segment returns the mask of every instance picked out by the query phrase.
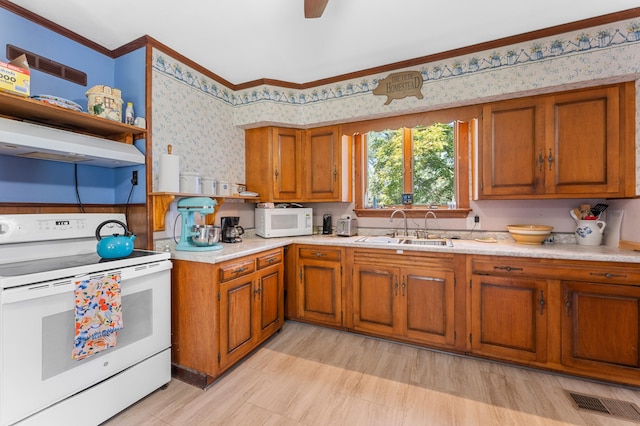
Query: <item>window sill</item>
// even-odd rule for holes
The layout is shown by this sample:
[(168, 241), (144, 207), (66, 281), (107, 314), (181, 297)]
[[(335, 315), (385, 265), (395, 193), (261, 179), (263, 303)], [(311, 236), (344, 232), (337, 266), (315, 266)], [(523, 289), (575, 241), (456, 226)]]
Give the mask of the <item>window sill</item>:
[(436, 218), (466, 218), (472, 209), (467, 208), (451, 209), (446, 208), (440, 209), (435, 209), (419, 208), (407, 208), (403, 209), (399, 208), (357, 209), (353, 209), (357, 217), (381, 217), (388, 218), (394, 210), (403, 210), (408, 218), (423, 218), (429, 212), (433, 212), (436, 216)]

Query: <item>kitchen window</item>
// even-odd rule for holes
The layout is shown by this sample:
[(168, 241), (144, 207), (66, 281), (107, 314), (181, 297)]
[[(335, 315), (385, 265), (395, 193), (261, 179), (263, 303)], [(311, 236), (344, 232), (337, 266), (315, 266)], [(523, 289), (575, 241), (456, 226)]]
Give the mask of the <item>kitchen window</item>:
[(406, 204), (402, 194), (412, 194), (411, 206), (455, 208), (457, 206), (455, 190), (455, 165), (453, 124), (436, 123), (429, 126), (418, 126), (413, 128), (387, 129), (381, 132), (375, 131), (368, 132), (364, 137), (367, 150), (365, 206), (373, 208)]
[[(417, 114), (348, 125), (343, 127), (344, 134), (351, 134), (354, 142), (356, 184), (354, 194), (356, 211), (359, 217), (387, 217), (392, 209), (405, 209), (409, 217), (423, 217), (427, 211), (434, 211), (438, 217), (466, 217), (469, 210), (470, 198), (471, 151), (476, 142), (478, 109), (473, 106), (449, 110)], [(403, 194), (412, 194), (412, 204), (403, 203)]]

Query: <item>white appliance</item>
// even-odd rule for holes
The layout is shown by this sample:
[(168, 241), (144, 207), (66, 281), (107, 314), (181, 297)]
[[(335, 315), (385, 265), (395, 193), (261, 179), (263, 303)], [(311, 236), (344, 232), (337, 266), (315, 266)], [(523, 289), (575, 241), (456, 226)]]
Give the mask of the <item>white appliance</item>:
[(255, 208), (255, 234), (265, 238), (310, 235), (313, 233), (312, 221), (313, 221), (313, 208)]
[[(123, 214), (41, 214), (35, 215), (0, 215), (0, 426), (15, 425), (97, 425), (170, 381), (170, 274), (172, 266), (169, 253), (136, 250), (126, 258), (105, 260), (97, 256), (95, 230), (103, 221), (114, 219), (126, 223)], [(82, 360), (72, 359), (75, 330), (75, 279), (100, 276), (120, 272), (121, 303), (124, 329), (118, 331), (117, 345)], [(104, 226), (104, 234), (117, 232)]]

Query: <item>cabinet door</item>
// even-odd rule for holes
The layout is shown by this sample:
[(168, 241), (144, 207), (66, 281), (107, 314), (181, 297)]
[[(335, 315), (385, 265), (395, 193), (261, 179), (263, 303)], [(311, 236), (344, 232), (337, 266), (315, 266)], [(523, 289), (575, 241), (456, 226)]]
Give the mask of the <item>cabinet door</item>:
[(544, 144), (544, 108), (542, 103), (534, 99), (508, 101), (487, 105), (483, 109), (483, 118), (482, 147), (480, 153), (478, 198), (490, 198), (497, 196), (533, 195), (544, 190), (544, 165), (542, 159)]
[(546, 193), (563, 194), (589, 194), (598, 195), (617, 194), (621, 192), (620, 173), (620, 136), (619, 89), (614, 87), (553, 96), (552, 107), (547, 109), (548, 119), (547, 140), (548, 146), (545, 150), (547, 177)]
[(257, 279), (258, 296), (257, 303), (257, 312), (255, 317), (258, 321), (256, 327), (259, 333), (258, 340), (262, 341), (281, 328), (284, 321), (283, 268), (282, 264), (272, 266), (261, 271)]
[(393, 335), (398, 332), (397, 328), (399, 321), (399, 300), (400, 288), (398, 268), (373, 265), (355, 264), (353, 268), (353, 321), (354, 329), (385, 335)]
[[(338, 326), (342, 326), (342, 290), (341, 267), (340, 261), (333, 261), (320, 258), (309, 258), (301, 257), (298, 261), (299, 274), (298, 301), (298, 310), (300, 318), (310, 321)], [(325, 249), (318, 249), (319, 253)]]
[(413, 341), (441, 345), (454, 345), (455, 341), (454, 336), (454, 277), (452, 272), (431, 271), (417, 268), (402, 268), (401, 295), (403, 299), (401, 306), (402, 328), (406, 337)]
[(640, 288), (633, 286), (600, 284), (581, 282), (563, 282), (564, 311), (562, 318), (562, 361), (563, 365), (590, 372), (613, 376), (631, 377), (632, 374), (637, 376), (640, 365), (639, 355), (640, 335)]
[[(265, 176), (264, 179), (273, 179), (274, 191), (274, 201), (299, 201), (302, 196), (302, 166), (303, 168), (301, 145), (301, 131), (293, 129), (275, 128), (272, 130), (273, 152), (273, 166), (274, 164), (273, 176)], [(251, 168), (251, 163), (246, 166)]]
[[(342, 182), (343, 178), (350, 182), (350, 174), (343, 174), (345, 163), (349, 161), (351, 157), (343, 158), (346, 149), (343, 145), (338, 126), (322, 127), (305, 131), (303, 151), (305, 162), (305, 199), (311, 201), (350, 201), (350, 199), (343, 199), (343, 187)], [(346, 167), (347, 171), (351, 169)]]
[(547, 355), (547, 314), (546, 303), (548, 294), (546, 281), (542, 280), (473, 275), (472, 280), (472, 291), (471, 348), (473, 353), (517, 361), (526, 361), (545, 362)]
[(249, 275), (232, 280), (220, 285), (220, 367), (224, 368), (239, 360), (246, 354), (252, 350), (257, 340), (254, 323), (254, 298), (257, 298), (258, 288), (254, 275)]

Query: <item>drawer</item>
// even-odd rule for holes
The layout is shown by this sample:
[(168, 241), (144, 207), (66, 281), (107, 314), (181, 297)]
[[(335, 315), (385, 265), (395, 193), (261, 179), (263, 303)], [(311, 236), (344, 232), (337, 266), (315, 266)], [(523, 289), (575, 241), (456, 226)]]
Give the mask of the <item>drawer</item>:
[(484, 260), (474, 259), (472, 263), (472, 273), (478, 275), (516, 276), (564, 280), (584, 281), (617, 284), (640, 285), (640, 269), (631, 266), (609, 265), (603, 262), (541, 260), (528, 262), (517, 259), (500, 259)]
[(298, 256), (299, 258), (314, 259), (326, 260), (333, 261), (340, 261), (341, 257), (341, 249), (335, 249), (319, 247), (315, 247), (311, 248), (307, 247), (305, 248), (299, 248)]
[(220, 281), (222, 282), (226, 281), (242, 276), (253, 273), (255, 270), (255, 262), (253, 258), (248, 258), (243, 260), (231, 263), (226, 263), (220, 266)]
[(261, 255), (257, 257), (257, 268), (258, 270), (274, 265), (281, 263), (283, 259), (283, 254), (282, 250), (276, 250)]

